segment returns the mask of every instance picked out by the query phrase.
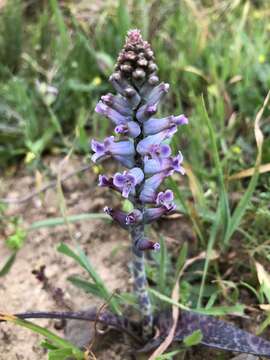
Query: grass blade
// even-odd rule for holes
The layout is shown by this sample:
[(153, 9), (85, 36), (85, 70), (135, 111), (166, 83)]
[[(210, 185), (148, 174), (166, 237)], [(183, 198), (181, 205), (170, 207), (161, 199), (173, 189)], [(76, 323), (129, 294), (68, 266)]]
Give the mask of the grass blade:
[(232, 235), (239, 225), (247, 207), (253, 193), (256, 187), (259, 176), (259, 171), (261, 162), (262, 154), (262, 149), (264, 138), (262, 133), (260, 129), (260, 121), (264, 111), (269, 101), (270, 95), (270, 90), (265, 99), (262, 107), (256, 115), (254, 127), (255, 137), (257, 145), (257, 155), (254, 172), (252, 176), (247, 189), (245, 193), (239, 202), (233, 214), (231, 219), (230, 224), (225, 235), (224, 242), (227, 246)]
[(66, 220), (70, 223), (81, 221), (90, 220), (98, 220), (98, 219), (110, 221), (110, 220), (109, 216), (105, 214), (95, 213), (81, 213), (83, 214), (78, 214), (65, 217), (67, 218), (62, 217), (58, 217), (46, 219), (38, 221), (32, 223), (28, 229), (29, 230), (35, 230), (46, 227), (53, 227), (57, 226), (64, 225), (66, 224)]
[(83, 251), (78, 246), (77, 249), (77, 254), (72, 250), (66, 245), (66, 244), (62, 243), (58, 246), (57, 250), (61, 253), (67, 256), (72, 258), (81, 266), (85, 269), (91, 278), (97, 286), (103, 298), (110, 302), (109, 303), (109, 304), (112, 310), (113, 311), (118, 314), (121, 314), (118, 304), (116, 300), (112, 298), (112, 295), (106, 287), (103, 281), (95, 270), (87, 257)]
[(4, 265), (0, 271), (0, 277), (2, 277), (6, 275), (10, 270), (16, 258), (16, 252), (14, 252), (14, 253), (10, 255)]
[(78, 360), (83, 360), (84, 356), (82, 352), (70, 342), (56, 335), (47, 329), (28, 321), (20, 319), (17, 317), (13, 315), (6, 314), (0, 313), (0, 320), (1, 320), (13, 323), (16, 325), (26, 328), (38, 334), (43, 336), (47, 339), (49, 340), (55, 345), (61, 349), (67, 349), (71, 350), (71, 354)]

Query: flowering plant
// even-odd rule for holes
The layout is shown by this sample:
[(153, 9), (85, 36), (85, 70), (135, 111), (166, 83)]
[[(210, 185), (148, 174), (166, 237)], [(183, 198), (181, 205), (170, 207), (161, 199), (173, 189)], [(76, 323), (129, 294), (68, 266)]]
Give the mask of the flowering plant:
[[(159, 187), (167, 177), (176, 172), (184, 175), (183, 158), (180, 152), (173, 157), (169, 143), (177, 128), (188, 123), (187, 118), (183, 115), (156, 118), (159, 103), (170, 89), (168, 84), (159, 82), (153, 51), (148, 43), (143, 40), (139, 30), (131, 30), (128, 34), (124, 48), (119, 55), (115, 69), (110, 80), (117, 93), (102, 96), (96, 107), (96, 112), (110, 119), (115, 126), (115, 136), (106, 137), (103, 141), (91, 140), (92, 161), (96, 163), (110, 156), (127, 169), (122, 172), (118, 172), (111, 177), (99, 175), (99, 186), (107, 187), (121, 193), (122, 197), (129, 200), (133, 207), (132, 211), (128, 212), (108, 207), (104, 209), (119, 225), (130, 233), (132, 244), (132, 271), (134, 283), (134, 291), (137, 297), (141, 316), (140, 321), (134, 321), (123, 316), (118, 304), (108, 291), (92, 268), (83, 252), (76, 254), (64, 244), (59, 247), (59, 251), (73, 258), (88, 272), (94, 282), (89, 284), (96, 294), (99, 290), (102, 298), (109, 301), (111, 310), (98, 311), (94, 309), (76, 312), (72, 311), (60, 312), (27, 312), (14, 315), (0, 314), (0, 321), (12, 321), (20, 325), (33, 329), (33, 325), (23, 321), (28, 318), (43, 318), (72, 319), (99, 322), (129, 335), (139, 344), (144, 346), (141, 351), (149, 351), (157, 347), (170, 338), (169, 344), (173, 341), (181, 342), (198, 330), (201, 334), (199, 343), (212, 347), (226, 350), (250, 353), (270, 358), (270, 342), (248, 333), (213, 317), (200, 314), (198, 311), (182, 310), (180, 316), (175, 317), (170, 310), (154, 311), (149, 297), (144, 256), (146, 250), (159, 250), (160, 245), (147, 237), (145, 229), (146, 225), (175, 210), (174, 196), (170, 188), (160, 192)], [(38, 275), (39, 280), (43, 281), (48, 289), (56, 290), (48, 285), (48, 281), (42, 270)], [(62, 346), (66, 344), (62, 339), (50, 335), (53, 343)], [(86, 358), (71, 345), (67, 344), (78, 359)], [(41, 334), (48, 334), (45, 330), (36, 327)]]
[(184, 169), (182, 165), (183, 158), (181, 152), (176, 156), (172, 156), (172, 151), (168, 143), (177, 130), (177, 127), (188, 123), (187, 118), (183, 115), (165, 117), (160, 119), (155, 117), (160, 102), (169, 90), (169, 84), (160, 83), (156, 73), (157, 67), (151, 47), (142, 37), (139, 30), (133, 30), (128, 33), (125, 45), (118, 58), (114, 73), (109, 78), (118, 95), (109, 94), (102, 97), (96, 107), (96, 112), (110, 119), (116, 126), (114, 130), (120, 139), (113, 136), (107, 137), (102, 143), (92, 139), (91, 147), (94, 153), (91, 159), (96, 162), (110, 156), (129, 169), (110, 177), (100, 174), (99, 185), (111, 188), (121, 193), (123, 197), (129, 199), (133, 206), (133, 210), (129, 213), (107, 207), (105, 211), (124, 228), (130, 232), (132, 240), (134, 288), (138, 299), (143, 319), (143, 336), (147, 338), (153, 334), (153, 314), (148, 293), (144, 262), (144, 250), (159, 250), (159, 244), (152, 241), (145, 236), (145, 225), (157, 220), (163, 215), (172, 212), (175, 208), (173, 192), (168, 189), (163, 192), (157, 191), (166, 177), (172, 175), (175, 171), (184, 174)]

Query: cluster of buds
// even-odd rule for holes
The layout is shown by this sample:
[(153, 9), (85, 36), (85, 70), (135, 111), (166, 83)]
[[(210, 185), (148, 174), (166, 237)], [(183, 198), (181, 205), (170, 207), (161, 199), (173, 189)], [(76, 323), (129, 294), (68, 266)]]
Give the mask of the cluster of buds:
[[(131, 30), (128, 34), (125, 46), (119, 55), (114, 74), (109, 78), (118, 95), (109, 94), (102, 96), (96, 107), (95, 111), (111, 120), (115, 127), (115, 136), (110, 136), (101, 141), (92, 140), (91, 146), (93, 153), (92, 160), (96, 162), (108, 157), (114, 158), (122, 165), (128, 169), (111, 177), (99, 175), (99, 185), (108, 187), (122, 194), (124, 198), (129, 199), (133, 204), (134, 210), (129, 213), (107, 207), (105, 211), (126, 230), (140, 224), (148, 224), (171, 212), (175, 209), (173, 192), (168, 189), (163, 192), (157, 191), (166, 177), (171, 176), (175, 171), (184, 174), (182, 164), (183, 158), (180, 152), (177, 156), (172, 156), (169, 144), (171, 138), (177, 132), (177, 127), (188, 123), (187, 118), (183, 115), (160, 118), (155, 117), (160, 102), (169, 90), (169, 84), (160, 83), (156, 73), (157, 67), (154, 60), (154, 56), (149, 44), (143, 40), (139, 30)], [(159, 245), (143, 237), (135, 244), (139, 250), (158, 249)]]

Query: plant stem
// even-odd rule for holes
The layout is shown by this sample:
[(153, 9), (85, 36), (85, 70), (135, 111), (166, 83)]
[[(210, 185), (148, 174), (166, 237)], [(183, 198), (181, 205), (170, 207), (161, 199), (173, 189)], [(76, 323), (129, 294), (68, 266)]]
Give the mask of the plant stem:
[(153, 316), (152, 307), (149, 295), (147, 289), (147, 281), (145, 268), (144, 251), (139, 250), (136, 245), (144, 236), (144, 224), (138, 224), (133, 227), (131, 231), (132, 243), (133, 268), (134, 288), (135, 293), (138, 298), (140, 309), (143, 319), (142, 325), (143, 337), (145, 339), (147, 339), (153, 335)]

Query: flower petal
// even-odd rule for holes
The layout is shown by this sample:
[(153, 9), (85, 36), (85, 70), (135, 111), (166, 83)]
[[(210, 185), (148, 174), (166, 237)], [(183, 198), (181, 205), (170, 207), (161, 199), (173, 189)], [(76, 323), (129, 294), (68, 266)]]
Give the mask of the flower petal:
[(117, 125), (126, 123), (132, 119), (130, 116), (125, 116), (120, 113), (112, 108), (108, 106), (101, 101), (99, 101), (95, 109), (96, 112), (103, 115), (109, 119), (115, 124)]
[(113, 209), (106, 206), (104, 209), (104, 212), (111, 216), (121, 227), (127, 229), (128, 227), (126, 223), (126, 217), (128, 214), (122, 211)]
[(170, 173), (166, 172), (161, 172), (163, 173), (158, 173), (154, 175), (146, 180), (145, 181), (144, 185), (139, 197), (142, 203), (150, 203), (155, 202), (156, 196), (156, 191), (161, 184), (162, 182), (165, 178), (166, 177), (170, 175)]
[(160, 119), (155, 118), (151, 118), (143, 123), (143, 131), (145, 135), (150, 135), (155, 134), (166, 129), (168, 129), (175, 126), (183, 125), (188, 123), (188, 119), (183, 115), (178, 115), (180, 116), (170, 116)]
[(148, 136), (139, 142), (136, 149), (142, 155), (150, 154), (151, 153), (151, 149), (157, 145), (160, 145), (162, 141), (166, 139), (171, 137), (175, 132), (177, 130), (175, 126), (174, 128), (167, 129), (154, 135), (152, 135)]
[(109, 93), (109, 94), (102, 96), (101, 99), (103, 103), (119, 112), (121, 114), (128, 117), (132, 116), (132, 110), (129, 103), (125, 98), (120, 95), (114, 96), (113, 94)]

